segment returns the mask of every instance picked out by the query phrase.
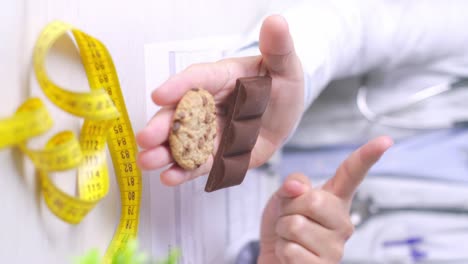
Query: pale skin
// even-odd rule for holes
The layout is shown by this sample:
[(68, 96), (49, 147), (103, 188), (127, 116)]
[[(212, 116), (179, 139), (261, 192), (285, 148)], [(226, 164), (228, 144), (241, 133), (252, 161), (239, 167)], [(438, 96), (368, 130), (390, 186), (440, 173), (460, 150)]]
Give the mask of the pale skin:
[[(161, 182), (169, 186), (178, 185), (209, 172), (213, 162), (213, 156), (197, 170), (187, 171), (174, 164), (167, 145), (171, 119), (175, 106), (185, 92), (194, 87), (202, 87), (210, 92), (218, 103), (222, 103), (226, 97), (233, 89), (237, 78), (259, 75), (265, 71), (272, 77), (272, 92), (270, 102), (263, 117), (259, 137), (252, 153), (250, 167), (256, 167), (266, 162), (290, 134), (304, 109), (303, 100), (303, 72), (300, 60), (296, 54), (286, 21), (280, 16), (270, 16), (264, 22), (260, 33), (259, 44), (261, 56), (226, 59), (218, 62), (193, 65), (168, 80), (152, 93), (153, 102), (163, 107), (137, 135), (137, 142), (143, 150), (138, 157), (138, 164), (143, 170), (155, 170), (171, 165), (160, 174)], [(295, 174), (289, 176), (278, 191), (273, 195), (264, 211), (262, 222), (261, 239), (261, 250), (258, 263), (272, 264), (281, 263), (338, 263), (342, 256), (345, 241), (351, 236), (353, 229), (349, 219), (349, 209), (353, 194), (371, 166), (375, 163), (392, 144), (392, 140), (387, 137), (378, 137), (354, 152), (338, 169), (335, 175), (322, 187), (314, 187), (305, 175)], [(218, 120), (221, 124), (224, 120), (219, 116)]]
[(387, 137), (379, 137), (366, 144), (351, 154), (340, 166), (333, 177), (321, 187), (314, 187), (306, 176), (301, 174), (290, 174), (278, 191), (272, 196), (263, 213), (261, 233), (261, 250), (258, 264), (274, 263), (288, 264), (301, 263), (315, 264), (338, 263), (343, 255), (344, 244), (352, 234), (354, 229), (349, 217), (349, 211), (353, 195), (355, 190), (364, 178), (367, 172), (378, 160), (382, 155), (392, 144), (392, 140)]

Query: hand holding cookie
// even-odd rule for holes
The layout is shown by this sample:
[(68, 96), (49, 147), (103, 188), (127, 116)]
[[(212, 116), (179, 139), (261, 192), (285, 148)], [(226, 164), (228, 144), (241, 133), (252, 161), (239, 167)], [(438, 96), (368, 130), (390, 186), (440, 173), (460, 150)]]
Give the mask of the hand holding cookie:
[[(197, 127), (183, 119), (188, 115), (200, 114), (196, 118), (197, 122), (206, 117), (205, 114), (213, 110), (214, 105), (223, 105), (235, 87), (236, 79), (244, 77), (258, 76), (262, 70), (266, 70), (272, 79), (272, 84), (270, 101), (263, 115), (258, 139), (251, 153), (249, 167), (256, 167), (262, 165), (281, 145), (290, 133), (303, 111), (303, 88), (304, 84), (302, 66), (295, 52), (294, 47), (287, 24), (281, 16), (272, 16), (265, 20), (260, 33), (260, 56), (227, 59), (212, 63), (192, 65), (182, 72), (172, 77), (152, 93), (153, 102), (163, 107), (137, 136), (137, 142), (144, 150), (138, 155), (138, 163), (141, 168), (147, 170), (158, 169), (174, 164), (161, 173), (161, 181), (167, 185), (177, 185), (201, 175), (208, 173), (213, 165), (213, 156), (218, 148), (220, 131), (225, 121), (225, 115), (221, 112), (217, 111), (216, 119)], [(208, 135), (205, 141), (204, 136), (212, 133), (211, 126), (217, 122), (217, 136), (214, 140), (213, 149)], [(206, 95), (207, 105), (203, 106), (202, 94)], [(190, 141), (191, 146), (187, 148), (185, 142)], [(197, 147), (203, 138), (203, 146)], [(197, 87), (198, 91), (190, 90)], [(194, 107), (189, 106), (194, 103)], [(207, 154), (211, 150), (211, 155)]]

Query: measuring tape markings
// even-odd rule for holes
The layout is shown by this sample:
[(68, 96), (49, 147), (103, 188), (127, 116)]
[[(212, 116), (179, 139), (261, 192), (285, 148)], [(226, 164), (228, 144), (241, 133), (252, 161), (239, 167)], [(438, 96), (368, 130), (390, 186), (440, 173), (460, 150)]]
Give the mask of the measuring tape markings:
[[(121, 201), (121, 212), (118, 226), (104, 258), (104, 263), (110, 263), (112, 258), (129, 240), (137, 236), (141, 195), (141, 173), (136, 164), (135, 158), (137, 151), (134, 135), (127, 112), (114, 65), (110, 55), (105, 47), (100, 41), (69, 25), (61, 22), (52, 22), (41, 32), (35, 47), (33, 59), (36, 78), (47, 98), (62, 110), (85, 119), (80, 133), (79, 142), (71, 131), (60, 132), (49, 140), (43, 150), (28, 149), (26, 140), (39, 135), (50, 129), (52, 125), (52, 119), (40, 99), (35, 98), (29, 99), (21, 106), (13, 117), (0, 120), (0, 148), (17, 145), (33, 162), (38, 172), (45, 202), (49, 208), (57, 217), (71, 224), (79, 223), (109, 191), (109, 182), (105, 147), (108, 146), (120, 191)], [(66, 90), (52, 82), (47, 75), (45, 67), (45, 57), (57, 39), (71, 31), (78, 46), (91, 90), (86, 93), (79, 93)], [(49, 177), (50, 172), (67, 170), (77, 168), (78, 197), (72, 196), (60, 190)]]
[(113, 104), (111, 99), (104, 89), (99, 89), (102, 87), (91, 87), (91, 92), (82, 93), (67, 91), (50, 80), (46, 72), (45, 64), (45, 60), (47, 53), (58, 38), (64, 35), (69, 31), (81, 32), (75, 29), (70, 25), (60, 22), (52, 22), (44, 29), (37, 40), (33, 57), (36, 77), (45, 95), (57, 106), (63, 110), (76, 116), (82, 117), (86, 119), (97, 120), (109, 120), (119, 116), (119, 112)]
[[(77, 178), (79, 190), (78, 198), (71, 196), (59, 190), (49, 178), (48, 175), (49, 170), (43, 170), (39, 169), (39, 173), (45, 201), (48, 206), (54, 214), (63, 220), (70, 223), (75, 224), (79, 223), (95, 205), (101, 199), (107, 194), (108, 186), (108, 175), (105, 157), (105, 137), (103, 133), (93, 136), (97, 143), (94, 147), (89, 143), (82, 140), (86, 135), (83, 130), (80, 136), (81, 162), (78, 167), (78, 173)], [(109, 122), (112, 122), (112, 117), (118, 115), (117, 109), (112, 105), (106, 111), (101, 108), (93, 107), (98, 102), (112, 102), (105, 93), (98, 94), (93, 89), (88, 93), (77, 93), (65, 90), (52, 82), (47, 76), (45, 68), (45, 61), (46, 55), (57, 39), (68, 32), (73, 27), (63, 23), (55, 22), (46, 27), (44, 31), (40, 34), (35, 47), (34, 58), (34, 68), (38, 82), (46, 95), (54, 104), (63, 110), (72, 114), (85, 118), (85, 123), (88, 122), (88, 118), (94, 118), (98, 119), (106, 117), (111, 120), (102, 120), (99, 124), (101, 128), (109, 127)], [(84, 188), (90, 188), (87, 193), (81, 191)], [(91, 177), (97, 175), (99, 177)]]
[(104, 87), (121, 115), (116, 121), (108, 132), (107, 143), (114, 165), (114, 167), (121, 195), (121, 215), (117, 231), (106, 254), (107, 258), (124, 246), (128, 239), (136, 237), (139, 218), (139, 208), (141, 197), (141, 173), (136, 164), (136, 159), (137, 147), (134, 139), (134, 135), (124, 102), (117, 75), (113, 63), (107, 50), (100, 42), (86, 34), (75, 30), (73, 32), (83, 55), (82, 57), (86, 72), (89, 78), (91, 87)]
[(0, 120), (0, 143), (0, 149), (3, 148), (17, 145), (32, 137), (38, 136), (49, 130), (52, 126), (53, 122), (51, 117), (45, 106), (39, 98), (30, 98), (20, 106), (15, 114), (11, 117)]

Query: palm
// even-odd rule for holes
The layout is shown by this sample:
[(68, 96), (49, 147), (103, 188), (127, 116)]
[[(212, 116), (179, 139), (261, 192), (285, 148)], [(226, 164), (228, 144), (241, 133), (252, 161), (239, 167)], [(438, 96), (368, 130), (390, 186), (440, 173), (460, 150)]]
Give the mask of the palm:
[[(231, 59), (218, 62), (219, 76), (221, 76), (224, 71), (226, 79), (218, 82), (224, 84), (213, 88), (212, 92), (214, 95), (216, 103), (222, 105), (228, 96), (233, 90), (237, 78), (255, 76), (259, 75), (260, 70), (266, 68), (272, 78), (272, 90), (269, 104), (264, 113), (258, 139), (252, 151), (252, 155), (250, 167), (256, 167), (264, 163), (279, 148), (291, 131), (303, 110), (303, 79), (302, 68), (297, 74), (284, 76), (271, 71), (268, 66), (263, 62), (261, 56), (236, 59)], [(219, 127), (222, 128), (226, 124), (224, 119), (221, 115), (218, 119)], [(222, 133), (221, 129), (218, 134)]]
[[(256, 167), (266, 162), (280, 146), (293, 128), (303, 110), (303, 74), (301, 64), (295, 53), (286, 22), (281, 17), (273, 17), (266, 20), (260, 34), (260, 46), (262, 56), (227, 59), (218, 62), (194, 65), (171, 78), (159, 87), (153, 94), (153, 101), (163, 107), (148, 124), (146, 128), (137, 135), (137, 141), (143, 149), (138, 158), (139, 165), (144, 169), (156, 169), (161, 168), (173, 162), (167, 143), (171, 120), (174, 113), (174, 107), (186, 92), (193, 87), (201, 87), (209, 91), (214, 97), (217, 104), (222, 104), (233, 90), (237, 79), (243, 77), (259, 76), (261, 70), (265, 69), (272, 78), (272, 90), (269, 104), (266, 109), (263, 118), (258, 139), (252, 153), (250, 167)], [(192, 171), (186, 171), (175, 165), (161, 173), (161, 180), (168, 185), (176, 185), (207, 173), (211, 168), (214, 157), (210, 157), (207, 162), (197, 169)], [(219, 116), (220, 127), (223, 127), (223, 117)]]
[(255, 167), (264, 163), (279, 148), (286, 138), (291, 132), (295, 124), (298, 120), (303, 110), (303, 79), (299, 78), (295, 79), (282, 77), (278, 76), (278, 77), (273, 76), (273, 81), (271, 99), (270, 103), (266, 110), (262, 119), (262, 124), (258, 139), (252, 153), (251, 167)]

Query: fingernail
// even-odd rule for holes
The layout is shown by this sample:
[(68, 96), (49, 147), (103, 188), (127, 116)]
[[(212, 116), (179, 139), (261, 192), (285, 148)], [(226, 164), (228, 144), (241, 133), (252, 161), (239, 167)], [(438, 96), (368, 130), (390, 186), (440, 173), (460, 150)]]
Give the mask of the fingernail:
[(301, 182), (297, 180), (292, 180), (288, 182), (288, 187), (290, 194), (291, 194), (295, 196), (303, 194), (306, 190), (306, 186)]
[(388, 148), (394, 145), (394, 143), (393, 139), (389, 137), (385, 137), (385, 144), (386, 148)]
[(303, 183), (297, 180), (292, 180), (291, 183), (293, 187), (303, 189), (305, 187)]

